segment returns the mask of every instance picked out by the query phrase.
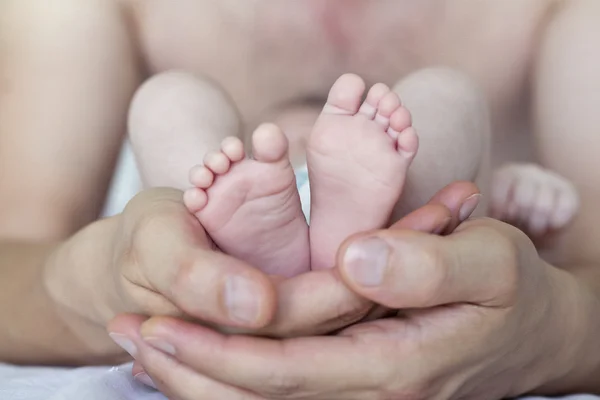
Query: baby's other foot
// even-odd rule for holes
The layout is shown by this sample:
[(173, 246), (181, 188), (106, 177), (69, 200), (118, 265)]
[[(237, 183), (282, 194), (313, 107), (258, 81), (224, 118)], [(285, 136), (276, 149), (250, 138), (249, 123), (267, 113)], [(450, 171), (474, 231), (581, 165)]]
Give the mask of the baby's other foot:
[(509, 164), (496, 171), (492, 181), (492, 194), (491, 215), (495, 218), (511, 224), (522, 229), (532, 238), (540, 238), (551, 232), (560, 230), (570, 223), (578, 211), (579, 205), (578, 193), (575, 188), (569, 181), (553, 172), (534, 164)]
[(408, 110), (402, 106), (399, 97), (385, 85), (379, 84), (372, 87), (361, 106), (361, 102), (365, 89), (365, 84), (359, 76), (348, 74), (338, 79), (331, 89), (327, 102), (309, 138), (307, 149), (307, 158), (311, 188), (311, 222), (310, 227), (311, 269), (320, 269), (334, 266), (337, 249), (345, 239), (357, 232), (385, 227), (403, 189), (407, 171), (417, 151), (418, 139), (411, 122), (411, 116)]
[(289, 161), (287, 138), (276, 125), (262, 125), (253, 133), (253, 159), (246, 159), (242, 142), (235, 137), (223, 140), (221, 150), (207, 155), (203, 166), (194, 167), (190, 173), (190, 181), (196, 187), (185, 192), (184, 201), (189, 210), (195, 215), (218, 246), (225, 252), (250, 263), (267, 273), (289, 277), (307, 271), (309, 267), (308, 225), (302, 212), (293, 169)]

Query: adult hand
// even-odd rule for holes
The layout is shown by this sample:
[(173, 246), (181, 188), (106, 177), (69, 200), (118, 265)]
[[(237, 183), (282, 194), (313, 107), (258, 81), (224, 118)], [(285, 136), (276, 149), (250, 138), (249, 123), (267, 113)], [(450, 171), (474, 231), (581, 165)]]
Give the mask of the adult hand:
[[(259, 330), (235, 330), (235, 332), (276, 337), (292, 337), (314, 335), (329, 333), (364, 319), (373, 319), (386, 314), (386, 309), (368, 299), (350, 291), (340, 276), (337, 269), (310, 272), (277, 283), (277, 310), (270, 324)], [(440, 234), (452, 232), (460, 223), (467, 219), (479, 204), (480, 196), (478, 188), (470, 182), (454, 182), (441, 190), (424, 206), (401, 219), (391, 229), (409, 229), (422, 232)]]
[(127, 312), (145, 315), (172, 315), (205, 322), (210, 324), (246, 328), (258, 328), (265, 325), (272, 319), (275, 308), (275, 289), (269, 277), (250, 265), (217, 251), (199, 223), (187, 210), (183, 204), (181, 191), (168, 189), (152, 189), (142, 193), (132, 200), (121, 215), (115, 221), (114, 238), (107, 268), (109, 272), (102, 271), (116, 289), (110, 293), (106, 315), (107, 321), (117, 313)]
[[(303, 277), (294, 278), (282, 283), (279, 288), (280, 311), (271, 330), (275, 326), (288, 331), (301, 329), (300, 321), (304, 322), (305, 326), (320, 327), (327, 325), (331, 328), (339, 328), (355, 321), (357, 316), (362, 318), (374, 306), (371, 302), (360, 301), (368, 307), (363, 307), (361, 312), (357, 314), (355, 306), (349, 308), (346, 304), (335, 301), (338, 293), (345, 293), (349, 300), (357, 299), (339, 279), (339, 274), (335, 271), (319, 271), (319, 273), (310, 273)], [(230, 388), (215, 381), (195, 373), (192, 368), (180, 364), (151, 347), (140, 338), (139, 329), (145, 318), (132, 316), (123, 316), (118, 318), (109, 326), (109, 330), (129, 338), (136, 345), (129, 349), (159, 381), (164, 380), (160, 387), (174, 399), (202, 398), (202, 393), (209, 393), (213, 396), (235, 398), (233, 393), (244, 393), (234, 388)], [(467, 183), (456, 183), (442, 190), (429, 204), (400, 221), (394, 228), (407, 227), (427, 232), (441, 232), (452, 229), (473, 211), (478, 202), (478, 192), (474, 185)], [(315, 285), (309, 293), (302, 290), (286, 290), (294, 288), (292, 282), (308, 282), (310, 274), (323, 280), (313, 279)], [(156, 326), (173, 324), (184, 327), (196, 327), (179, 320), (159, 318), (154, 320)], [(138, 379), (149, 383), (149, 378), (138, 365), (134, 372), (139, 373)], [(317, 298), (325, 300), (317, 303), (311, 301), (315, 294)], [(162, 347), (166, 352), (171, 352), (171, 347), (167, 345)], [(299, 284), (295, 287), (307, 289), (309, 285)], [(189, 384), (180, 384), (180, 379), (189, 380)], [(171, 379), (165, 379), (164, 373), (170, 374)], [(326, 301), (329, 293), (331, 301)], [(311, 312), (319, 317), (310, 316)], [(288, 282), (287, 288), (281, 288)], [(285, 320), (292, 321), (286, 324)], [(153, 344), (160, 347), (159, 343)]]
[(357, 324), (331, 336), (275, 340), (245, 336), (226, 336), (204, 327), (169, 318), (132, 321), (119, 327), (132, 336), (138, 350), (136, 356), (159, 387), (174, 400), (204, 399), (209, 394), (215, 398), (240, 399), (374, 399), (387, 398), (498, 399), (528, 392), (562, 376), (575, 362), (572, 352), (580, 335), (574, 327), (582, 326), (576, 319), (581, 315), (582, 293), (589, 293), (566, 273), (544, 263), (527, 237), (515, 228), (488, 218), (462, 224), (456, 233), (443, 237), (405, 230), (388, 230), (358, 236), (348, 241), (340, 253), (340, 272), (347, 284), (360, 294), (389, 307), (405, 309), (398, 317)]
[[(343, 327), (364, 317), (373, 307), (372, 303), (355, 295), (331, 272), (310, 274), (279, 283), (276, 295), (273, 279), (245, 263), (216, 250), (200, 224), (183, 205), (181, 192), (169, 189), (152, 189), (141, 193), (132, 200), (121, 215), (103, 225), (111, 224), (109, 245), (102, 255), (101, 267), (95, 266), (91, 275), (81, 272), (99, 288), (89, 297), (93, 307), (87, 304), (79, 306), (90, 319), (104, 325), (117, 314), (126, 313), (150, 316), (175, 316), (216, 327), (222, 331), (249, 331), (276, 336), (293, 336), (301, 334), (319, 334)], [(421, 218), (413, 214), (412, 223), (416, 229), (439, 230), (452, 225), (463, 200), (478, 191), (470, 183), (458, 183), (442, 191), (423, 211)], [(127, 338), (113, 333), (112, 338), (122, 347), (131, 348), (132, 344)], [(335, 304), (334, 308), (318, 307), (324, 302)], [(84, 234), (80, 240), (85, 241), (98, 235)], [(61, 295), (66, 290), (56, 289)]]

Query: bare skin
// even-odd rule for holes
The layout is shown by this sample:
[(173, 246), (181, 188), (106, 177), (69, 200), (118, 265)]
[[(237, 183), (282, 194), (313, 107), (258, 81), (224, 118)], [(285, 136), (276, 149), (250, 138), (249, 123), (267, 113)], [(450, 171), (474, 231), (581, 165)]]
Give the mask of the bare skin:
[(385, 226), (402, 192), (409, 167), (417, 153), (418, 139), (411, 122), (410, 113), (403, 107), (397, 95), (384, 85), (374, 85), (361, 105), (361, 100), (364, 93), (364, 84), (358, 76), (344, 75), (333, 85), (326, 104), (309, 137), (307, 149), (308, 170), (311, 184), (310, 240), (311, 270), (329, 268), (335, 265), (335, 258), (339, 247), (346, 238), (356, 233)]
[(417, 152), (418, 140), (411, 123), (410, 113), (402, 106), (397, 95), (383, 84), (373, 86), (362, 103), (365, 90), (364, 82), (357, 76), (348, 74), (343, 76), (333, 85), (326, 104), (308, 139), (307, 156), (313, 194), (311, 215), (310, 240), (297, 191), (295, 177), (289, 160), (287, 139), (277, 126), (261, 126), (252, 134), (254, 160), (245, 160), (242, 142), (236, 138), (226, 138), (221, 145), (221, 151), (206, 155), (203, 166), (192, 169), (190, 179), (195, 188), (186, 191), (184, 199), (190, 211), (194, 213), (219, 247), (230, 254), (257, 265), (267, 273), (291, 276), (314, 269), (328, 268), (334, 265), (337, 250), (346, 237), (356, 233), (385, 226), (402, 191), (408, 168)]
[[(592, 343), (591, 332), (597, 332), (600, 289), (597, 206), (599, 199), (597, 112), (600, 62), (593, 39), (599, 35), (598, 4), (595, 0), (546, 1), (455, 1), (451, 6), (441, 1), (380, 1), (248, 2), (179, 0), (177, 4), (158, 0), (128, 2), (57, 0), (46, 6), (35, 0), (6, 0), (0, 4), (0, 50), (4, 56), (0, 58), (0, 235), (2, 239), (0, 291), (7, 297), (0, 303), (1, 320), (15, 322), (0, 329), (2, 358), (16, 362), (79, 363), (122, 359), (123, 353), (105, 336), (104, 323), (116, 314), (127, 311), (177, 315), (169, 301), (185, 303), (202, 318), (224, 322), (220, 290), (207, 285), (222, 275), (241, 271), (252, 283), (268, 282), (261, 273), (215, 253), (195, 264), (187, 263), (197, 238), (188, 233), (199, 223), (182, 217), (179, 192), (165, 196), (159, 191), (132, 204), (124, 215), (95, 223), (104, 200), (118, 148), (126, 133), (127, 107), (141, 83), (151, 75), (156, 75), (144, 88), (159, 89), (160, 96), (145, 96), (139, 89), (130, 114), (132, 140), (144, 133), (159, 140), (162, 134), (184, 133), (200, 143), (168, 170), (186, 186), (189, 167), (199, 161), (202, 153), (218, 149), (225, 136), (243, 136), (262, 120), (275, 120), (289, 133), (293, 160), (298, 159), (294, 149), (306, 142), (306, 131), (286, 128), (279, 120), (288, 122), (291, 128), (306, 124), (312, 103), (324, 103), (326, 93), (337, 77), (351, 69), (371, 84), (381, 81), (398, 91), (420, 136), (420, 148), (409, 173), (400, 207), (410, 208), (427, 200), (410, 196), (433, 193), (451, 179), (479, 179), (485, 145), (482, 134), (491, 121), (494, 167), (509, 162), (534, 162), (572, 182), (579, 192), (580, 212), (554, 246), (551, 270), (558, 266), (568, 271), (552, 275), (550, 298), (567, 301), (557, 314), (578, 316), (571, 327)], [(578, 364), (576, 378), (566, 375), (564, 381), (536, 383), (545, 394), (597, 389), (598, 355), (594, 346), (569, 345), (577, 354), (568, 356), (548, 345), (545, 353), (560, 356), (560, 365)], [(134, 289), (122, 289), (117, 254), (131, 261), (130, 245), (148, 258), (140, 265), (154, 278), (148, 284), (133, 262), (128, 278)], [(155, 290), (173, 297), (161, 303), (144, 302), (145, 310), (129, 297), (139, 288), (154, 301)], [(260, 304), (272, 304), (266, 295), (252, 313), (250, 328), (265, 323), (269, 316)], [(473, 267), (487, 259), (468, 237), (463, 243)], [(193, 288), (171, 286), (181, 271), (196, 272)], [(182, 101), (193, 111), (180, 116), (179, 126), (161, 112), (179, 110)], [(569, 336), (564, 326), (549, 324), (539, 335)], [(421, 69), (442, 64), (463, 72), (466, 78), (447, 72)], [(168, 83), (164, 73), (174, 68), (190, 71), (179, 78)], [(174, 220), (179, 222), (176, 235), (166, 244), (156, 233), (171, 233)], [(463, 268), (457, 281), (473, 282), (469, 275), (477, 268)], [(525, 272), (536, 252), (518, 258)], [(434, 243), (421, 254), (427, 257), (441, 254)], [(14, 303), (24, 303), (19, 320), (14, 320)], [(516, 343), (503, 337), (510, 343), (497, 351), (505, 355)], [(177, 259), (169, 258), (180, 243), (183, 247)], [(521, 306), (532, 299), (512, 303), (520, 311), (529, 311)], [(38, 309), (42, 305), (52, 309), (41, 318)], [(209, 292), (213, 301), (197, 302)], [(157, 203), (168, 218), (157, 216)], [(211, 129), (219, 135), (198, 135)], [(168, 100), (165, 85), (175, 96)], [(201, 122), (189, 123), (193, 114)], [(581, 299), (590, 307), (577, 307)], [(224, 106), (209, 114), (215, 104)], [(223, 109), (233, 118), (223, 118)]]
[[(576, 189), (556, 173), (553, 180), (536, 178), (529, 200), (511, 201), (512, 183), (534, 179), (527, 168), (511, 168), (511, 182), (507, 190), (506, 176), (488, 174), (490, 166), (498, 167), (513, 156), (502, 148), (518, 146), (530, 154), (527, 138), (513, 133), (527, 130), (528, 116), (518, 112), (518, 101), (528, 93), (522, 90), (532, 60), (524, 47), (535, 43), (538, 28), (552, 11), (547, 2), (534, 1), (526, 5), (484, 3), (477, 5), (456, 2), (451, 10), (441, 1), (431, 0), (417, 4), (406, 2), (306, 2), (300, 6), (267, 1), (235, 7), (235, 17), (230, 4), (181, 0), (176, 8), (166, 10), (162, 1), (124, 2), (132, 14), (148, 67), (155, 76), (154, 92), (138, 94), (130, 116), (130, 130), (140, 166), (148, 186), (168, 186), (185, 189), (187, 172), (205, 153), (209, 159), (223, 137), (236, 136), (247, 142), (254, 127), (266, 117), (278, 122), (288, 136), (292, 161), (299, 167), (307, 157), (311, 171), (310, 131), (325, 100), (329, 82), (344, 71), (356, 71), (370, 83), (379, 81), (392, 85), (416, 115), (415, 124), (423, 139), (422, 151), (407, 178), (407, 191), (402, 178), (394, 190), (405, 194), (396, 207), (391, 223), (420, 205), (440, 188), (455, 179), (476, 180), (486, 196), (491, 185), (494, 202), (494, 216), (520, 227), (536, 239), (561, 229), (571, 221), (577, 210), (576, 203), (562, 204), (560, 200), (577, 198)], [(354, 229), (342, 225), (366, 208), (378, 206), (369, 202), (378, 196), (363, 185), (365, 199), (336, 195), (318, 183), (311, 188), (316, 216), (311, 227), (311, 266), (318, 269), (332, 265), (337, 244), (360, 227), (371, 229), (385, 227), (385, 222), (357, 223)], [(462, 59), (457, 55), (464, 50), (464, 26), (490, 41), (502, 41), (501, 50), (508, 59), (517, 60), (509, 69), (493, 68), (481, 60)], [(291, 236), (286, 242), (297, 243), (293, 231), (275, 232), (270, 224), (260, 224), (267, 233), (256, 235), (256, 221), (248, 218), (245, 236), (238, 215), (235, 236), (212, 232), (234, 254), (247, 254), (247, 249), (264, 247), (258, 236)], [(437, 64), (450, 65), (469, 74), (474, 88), (452, 88), (461, 77), (409, 74), (420, 68)], [(231, 215), (236, 212), (224, 190), (212, 196), (212, 206), (202, 214)], [(489, 29), (489, 21), (518, 18), (522, 22), (512, 38)], [(187, 118), (170, 103), (157, 107), (155, 99), (174, 92), (180, 93), (179, 102), (196, 105)], [(203, 34), (207, 31), (220, 37), (219, 57), (212, 57), (210, 52), (183, 51), (189, 46), (210, 47)], [(176, 29), (164, 30), (164, 25), (192, 16), (200, 18), (214, 17), (201, 26), (180, 24)], [(339, 167), (334, 180), (366, 181), (337, 159)], [(406, 174), (394, 165), (382, 163), (372, 172), (378, 176)], [(396, 49), (367, 68), (362, 61), (389, 47)], [(397, 9), (406, 14), (402, 29), (392, 30), (399, 23), (384, 16)], [(251, 62), (234, 64), (227, 62), (229, 52), (243, 52)], [(168, 73), (161, 79), (161, 73), (174, 68), (192, 72), (197, 77), (178, 77)], [(239, 32), (211, 22), (236, 18)], [(304, 57), (289, 65), (300, 45), (316, 57)], [(367, 139), (354, 151), (375, 159)], [(366, 47), (363, 32), (371, 32), (374, 25), (382, 30)], [(480, 44), (468, 42), (468, 48), (485, 58), (484, 40)], [(446, 89), (446, 97), (433, 95), (425, 100), (423, 94), (440, 87)], [(489, 139), (487, 109), (489, 104), (494, 139)], [(467, 6), (471, 15), (479, 14), (487, 17), (473, 20), (460, 11)], [(321, 233), (323, 225), (339, 228), (339, 233)], [(329, 215), (336, 211), (347, 216), (334, 220), (318, 215)], [(287, 266), (281, 273), (289, 276), (298, 266)], [(271, 259), (264, 268), (272, 273), (276, 259)], [(170, 122), (166, 129), (152, 114)], [(276, 220), (279, 216), (266, 212), (265, 220)], [(428, 23), (437, 26), (432, 31), (422, 31)], [(536, 215), (525, 223), (519, 215)], [(552, 213), (562, 213), (567, 218), (553, 219)], [(486, 205), (484, 201), (477, 215), (485, 214)], [(477, 90), (482, 90), (478, 99), (470, 99)], [(422, 38), (414, 43), (406, 39), (413, 36)], [(185, 86), (189, 89), (174, 91), (173, 86)], [(315, 40), (315, 22), (316, 32), (326, 40)], [(285, 225), (286, 217), (280, 214), (280, 225)], [(245, 180), (256, 180), (249, 171)], [(537, 23), (525, 24), (524, 16)], [(304, 18), (312, 24), (298, 25)], [(460, 46), (452, 45), (448, 38), (453, 38)], [(232, 121), (224, 128), (219, 121)], [(221, 183), (234, 175), (220, 177)], [(312, 172), (311, 180), (320, 179)], [(408, 23), (412, 18), (421, 24)], [(222, 75), (226, 64), (227, 76)]]
[[(242, 142), (236, 138), (224, 139), (220, 152), (209, 156), (204, 165), (191, 172), (191, 179), (197, 187), (185, 193), (184, 200), (189, 210), (193, 212), (215, 242), (223, 251), (260, 267), (267, 273), (294, 276), (309, 270), (309, 242), (308, 229), (296, 187), (293, 169), (288, 158), (288, 144), (285, 135), (275, 125), (262, 125), (253, 133), (252, 159), (246, 159)], [(285, 270), (280, 267), (286, 265)]]

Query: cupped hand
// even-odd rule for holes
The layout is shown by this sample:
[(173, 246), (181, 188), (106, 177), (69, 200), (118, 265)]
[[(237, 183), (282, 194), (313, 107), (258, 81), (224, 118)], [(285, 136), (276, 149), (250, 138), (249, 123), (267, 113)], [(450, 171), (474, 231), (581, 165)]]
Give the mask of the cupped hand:
[(154, 381), (171, 399), (188, 400), (205, 398), (250, 399), (367, 399), (396, 398), (457, 399), (499, 399), (529, 392), (560, 376), (562, 367), (568, 368), (570, 345), (563, 343), (565, 334), (572, 341), (577, 337), (569, 328), (573, 318), (566, 305), (578, 291), (565, 274), (544, 263), (527, 237), (515, 228), (493, 220), (481, 219), (465, 223), (453, 234), (443, 237), (405, 230), (388, 230), (352, 238), (340, 253), (340, 271), (345, 281), (358, 293), (387, 306), (404, 310), (394, 317), (356, 324), (332, 336), (312, 337), (277, 340), (244, 336), (227, 336), (204, 327), (171, 318), (129, 320), (119, 326), (137, 345), (137, 358)]
[(168, 189), (154, 189), (143, 192), (132, 200), (117, 220), (111, 255), (110, 274), (117, 289), (112, 299), (110, 310), (146, 315), (171, 315), (218, 325), (251, 328), (258, 328), (265, 325), (272, 319), (275, 308), (275, 290), (270, 278), (255, 268), (241, 261), (226, 255), (216, 249), (200, 224), (185, 208), (180, 191)]
[[(346, 326), (366, 316), (375, 306), (372, 302), (359, 297), (349, 291), (336, 270), (331, 270), (306, 274), (280, 283), (278, 288), (279, 306), (276, 317), (267, 329), (255, 333), (285, 336), (325, 332)], [(140, 338), (139, 327), (146, 318), (128, 315), (119, 317), (108, 326), (110, 331), (128, 338), (135, 345), (128, 350), (139, 360), (142, 354), (151, 355), (147, 367), (155, 377), (170, 371), (169, 375), (173, 378), (177, 375), (179, 379), (163, 379), (162, 389), (175, 399), (202, 398), (184, 393), (203, 393), (196, 391), (203, 386), (207, 393), (219, 393), (219, 396), (233, 396), (233, 393), (244, 392), (195, 373), (193, 369), (180, 363), (155, 350)], [(426, 232), (437, 232), (452, 231), (460, 221), (468, 217), (478, 203), (478, 192), (476, 187), (469, 183), (459, 182), (449, 186), (436, 195), (429, 204), (409, 215), (395, 225), (392, 229), (410, 228), (414, 230)], [(176, 325), (175, 330), (199, 327), (195, 324), (189, 324), (177, 319), (157, 318), (145, 325), (165, 326)], [(149, 383), (149, 379), (138, 363), (134, 370), (140, 380)], [(194, 384), (184, 385), (177, 384), (180, 379), (196, 379)], [(173, 347), (154, 343), (168, 353)], [(196, 341), (189, 341), (192, 346)]]

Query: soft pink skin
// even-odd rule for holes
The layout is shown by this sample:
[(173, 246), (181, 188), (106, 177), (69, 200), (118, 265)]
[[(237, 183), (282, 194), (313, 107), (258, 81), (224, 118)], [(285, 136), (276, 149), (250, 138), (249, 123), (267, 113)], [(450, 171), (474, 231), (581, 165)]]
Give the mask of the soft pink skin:
[(360, 231), (384, 227), (402, 192), (408, 169), (418, 149), (418, 138), (412, 125), (410, 112), (402, 106), (399, 97), (384, 84), (376, 84), (370, 89), (365, 101), (361, 104), (366, 85), (357, 75), (347, 74), (339, 78), (330, 91), (328, 100), (309, 138), (307, 149), (307, 158), (311, 187), (311, 220), (310, 229), (311, 251), (311, 269), (321, 269), (333, 266), (336, 253), (341, 243), (349, 236)]
[(185, 192), (184, 200), (189, 210), (194, 213), (218, 246), (228, 253), (246, 260), (268, 273), (292, 277), (311, 268), (320, 269), (332, 266), (339, 245), (351, 234), (384, 226), (401, 194), (407, 170), (418, 149), (418, 139), (411, 125), (411, 114), (402, 106), (399, 97), (384, 84), (373, 85), (362, 105), (361, 101), (365, 88), (364, 82), (357, 76), (348, 74), (341, 77), (333, 86), (328, 100), (310, 136), (307, 157), (311, 183), (312, 197), (310, 247), (306, 222), (302, 214), (293, 171), (289, 161), (287, 139), (275, 125), (262, 125), (253, 135), (253, 159), (245, 159), (242, 141), (236, 138), (228, 138), (224, 140), (219, 151), (211, 152), (205, 156), (203, 165), (195, 167), (190, 171), (190, 182), (196, 187)]
[(234, 138), (227, 138), (222, 142), (221, 151), (210, 153), (205, 157), (203, 166), (194, 167), (190, 173), (190, 181), (195, 187), (184, 194), (185, 205), (196, 216), (218, 246), (224, 251), (248, 262), (271, 275), (293, 276), (309, 270), (308, 228), (302, 211), (293, 169), (289, 161), (287, 138), (276, 125), (261, 125), (253, 135), (252, 159), (246, 158), (241, 140)]

